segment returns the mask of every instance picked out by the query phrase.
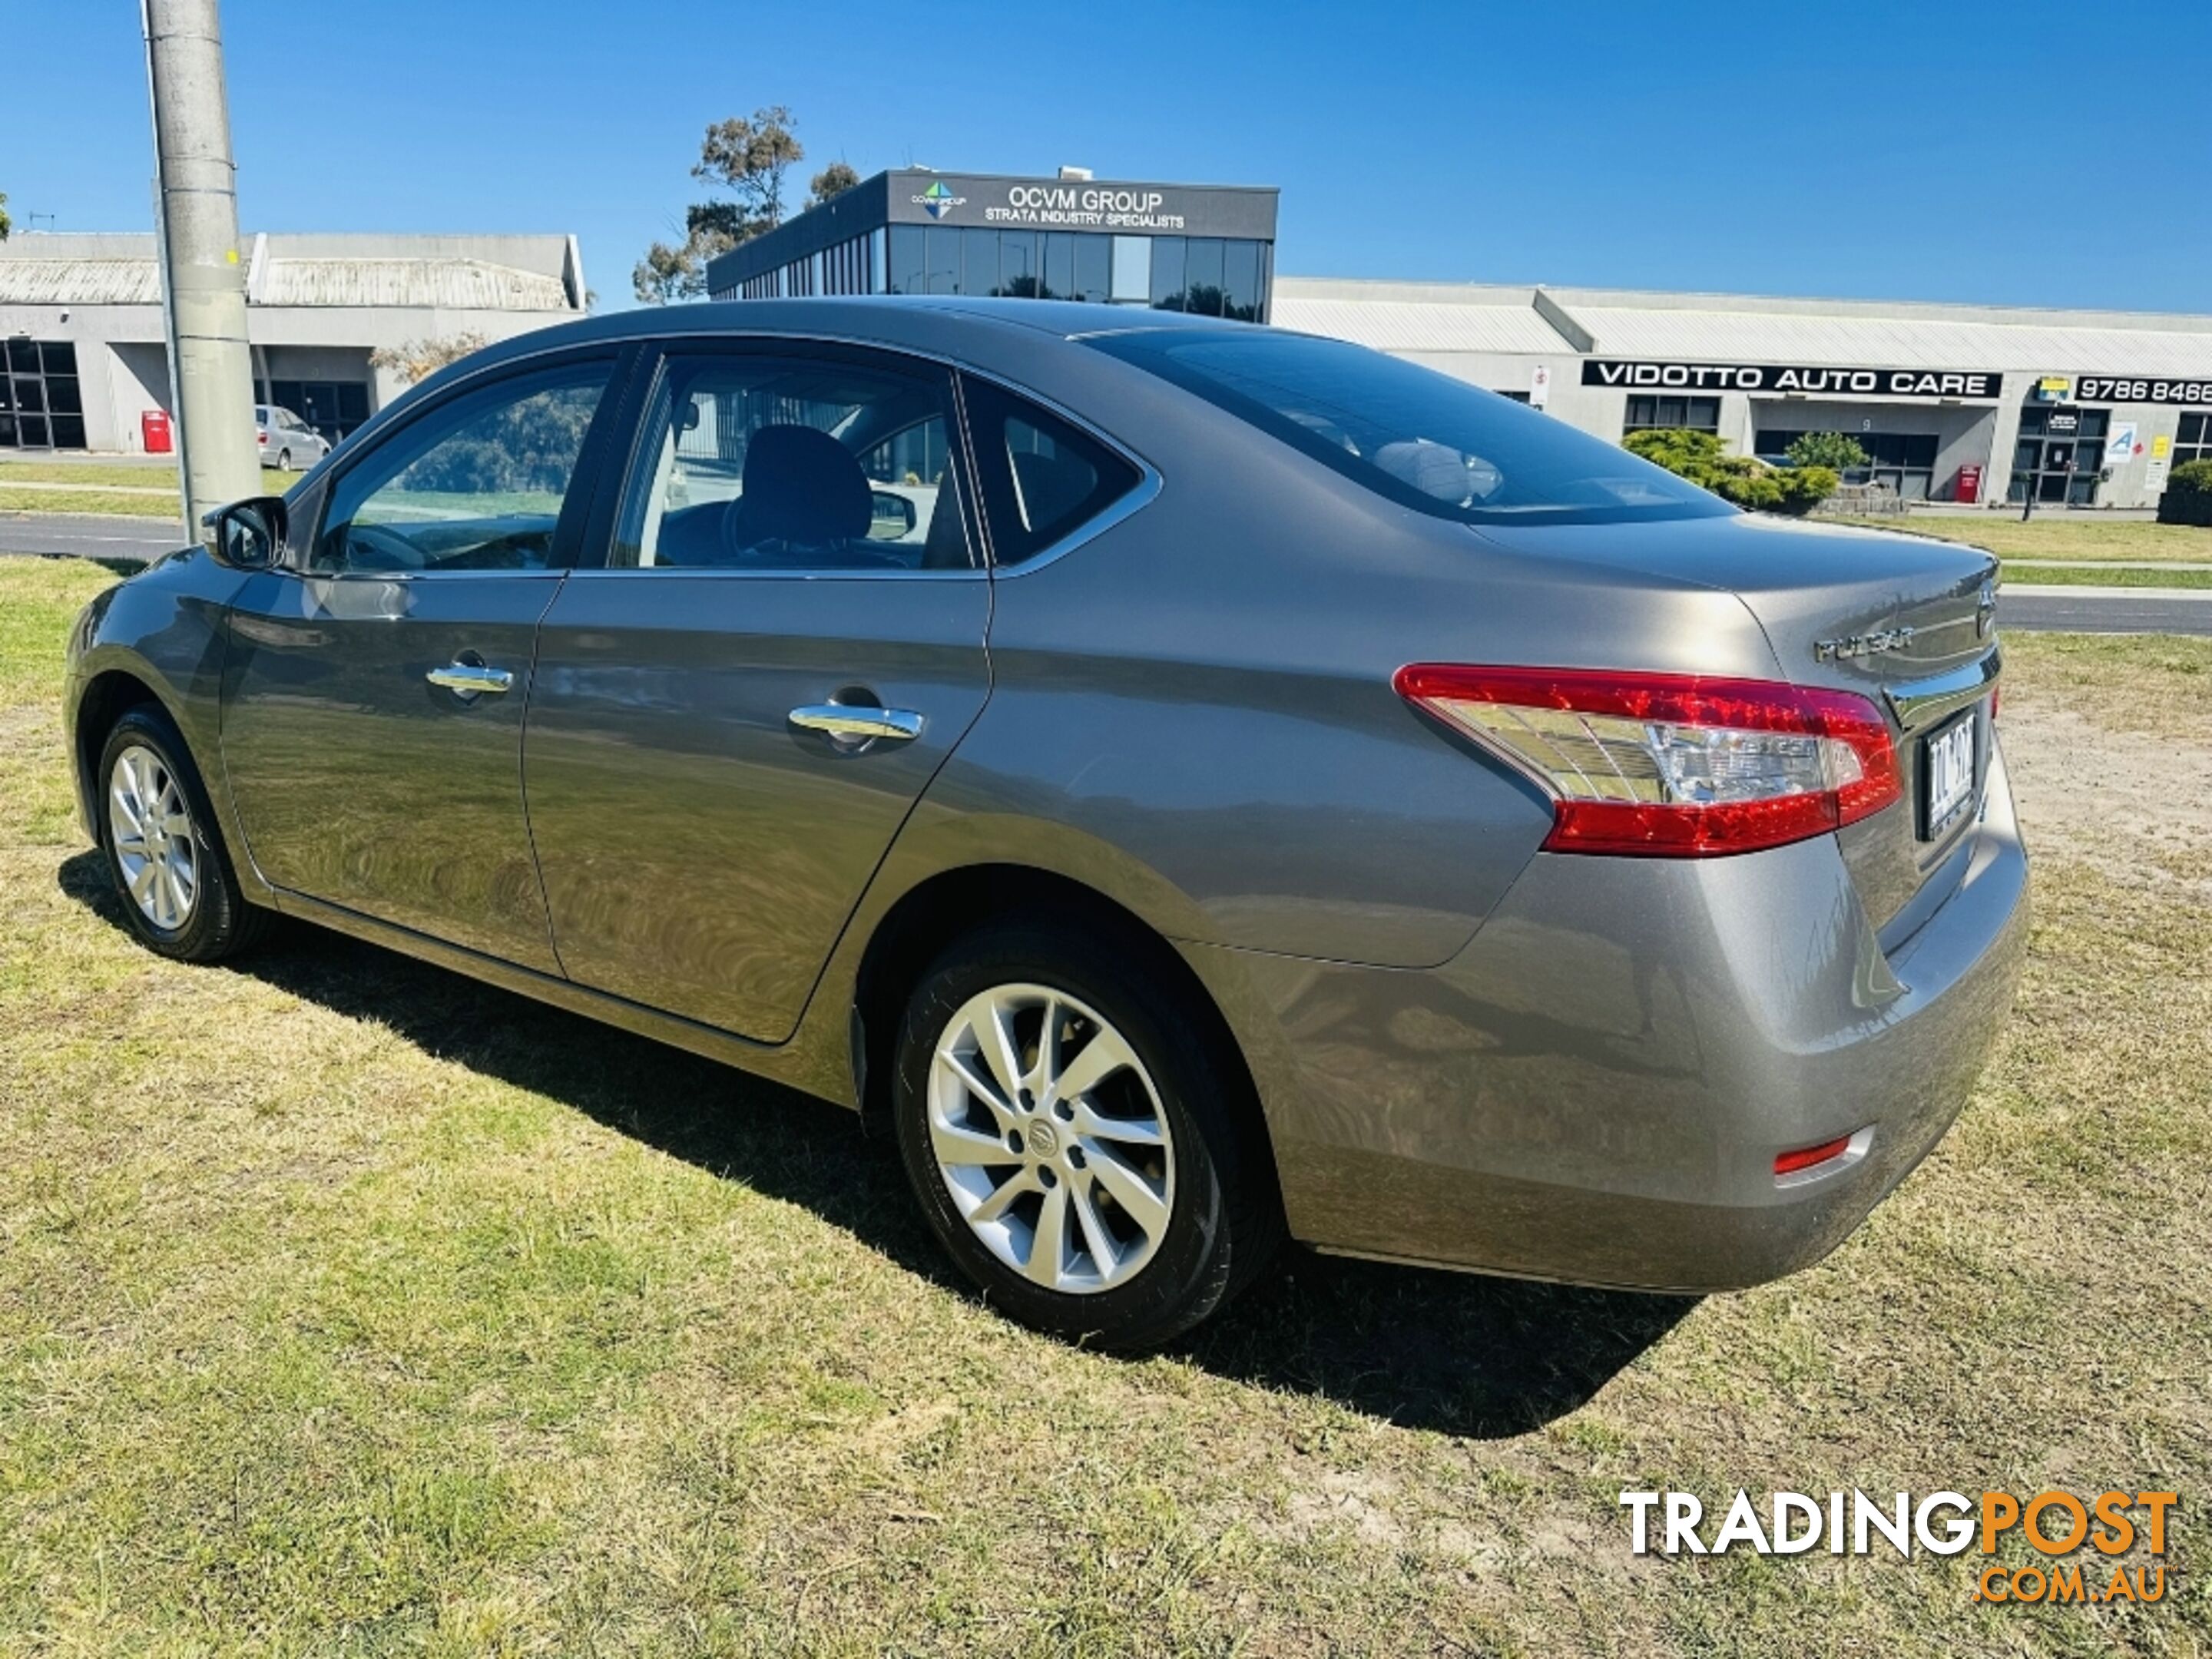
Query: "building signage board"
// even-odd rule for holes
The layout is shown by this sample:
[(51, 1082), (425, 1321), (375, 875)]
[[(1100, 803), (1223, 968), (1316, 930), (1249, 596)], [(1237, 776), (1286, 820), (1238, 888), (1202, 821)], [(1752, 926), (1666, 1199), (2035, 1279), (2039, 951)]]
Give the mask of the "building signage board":
[(1675, 390), (1831, 397), (1865, 397), (1994, 400), (2001, 395), (2002, 371), (1962, 371), (1873, 367), (1718, 364), (1601, 360), (1585, 360), (1581, 381), (1586, 386), (1639, 390)]
[(2212, 376), (2173, 379), (2083, 375), (2075, 380), (2076, 401), (2098, 404), (2192, 405), (2212, 404)]
[(1536, 365), (1531, 371), (1528, 401), (1533, 407), (1540, 409), (1547, 406), (1552, 379), (1551, 368), (1546, 365)]
[(1273, 190), (901, 172), (889, 175), (888, 216), (890, 222), (1153, 235), (1194, 235), (1271, 240), (1274, 236), (1277, 194)]
[(2118, 467), (2131, 461), (2139, 447), (2139, 426), (2136, 422), (2115, 423), (2108, 437), (2104, 463), (2106, 467)]

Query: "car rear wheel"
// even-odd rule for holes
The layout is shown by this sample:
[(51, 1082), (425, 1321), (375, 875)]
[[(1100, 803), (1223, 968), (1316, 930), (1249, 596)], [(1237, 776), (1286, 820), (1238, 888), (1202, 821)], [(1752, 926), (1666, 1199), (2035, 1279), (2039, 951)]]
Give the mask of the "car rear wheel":
[(259, 940), (273, 917), (243, 901), (200, 779), (179, 732), (164, 711), (151, 706), (131, 709), (119, 720), (103, 746), (98, 769), (97, 830), (128, 923), (142, 941), (162, 955), (186, 961), (213, 962), (235, 954)]
[(280, 450), (277, 459), (277, 470), (288, 473), (293, 471), (292, 455), (289, 448)]
[(1035, 1328), (1122, 1351), (1154, 1347), (1206, 1318), (1263, 1266), (1281, 1233), (1272, 1182), (1240, 1100), (1248, 1090), (1236, 1066), (1163, 988), (1163, 975), (1131, 948), (1103, 937), (1018, 921), (991, 925), (954, 944), (921, 978), (901, 1030), (895, 1108), (902, 1162), (933, 1231), (990, 1301)]

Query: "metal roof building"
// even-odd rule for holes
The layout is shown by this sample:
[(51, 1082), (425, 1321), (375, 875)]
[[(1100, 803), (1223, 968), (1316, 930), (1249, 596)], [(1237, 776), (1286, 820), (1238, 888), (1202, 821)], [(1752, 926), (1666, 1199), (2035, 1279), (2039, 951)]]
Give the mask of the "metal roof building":
[[(588, 301), (575, 238), (561, 234), (374, 235), (259, 234), (242, 239), (257, 400), (288, 407), (335, 442), (403, 389), (396, 375), (371, 366), (371, 353), (415, 341), (472, 334), (492, 341), (582, 314)], [(32, 234), (0, 242), (0, 450), (50, 447), (118, 452), (140, 448), (145, 411), (171, 407), (156, 242), (151, 234)]]
[(1777, 456), (1805, 431), (1844, 431), (1870, 457), (1854, 478), (1887, 481), (1910, 500), (2040, 501), (2129, 507), (2154, 505), (2173, 464), (2212, 456), (2212, 317), (1564, 288), (1484, 286), (1278, 276), (1272, 317), (1279, 325), (1358, 341), (1480, 384), (1612, 439), (1643, 427), (1689, 427), (1716, 433), (1738, 452)]

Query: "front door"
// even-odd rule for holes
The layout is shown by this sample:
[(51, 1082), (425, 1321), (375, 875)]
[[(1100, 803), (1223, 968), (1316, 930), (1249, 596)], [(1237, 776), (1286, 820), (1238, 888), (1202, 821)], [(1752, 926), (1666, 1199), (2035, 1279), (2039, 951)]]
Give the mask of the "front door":
[(319, 525), (297, 526), (290, 568), (252, 578), (233, 607), (222, 728), (225, 765), (252, 860), (274, 885), (541, 971), (557, 972), (523, 810), (520, 742), (538, 623), (556, 593), (589, 503), (590, 432), (614, 368), (610, 357), (588, 357), (460, 386), (355, 457), (327, 489)]
[(981, 708), (989, 689), (985, 649), (990, 592), (967, 518), (951, 378), (944, 369), (888, 355), (823, 347), (702, 347), (672, 350), (657, 372), (602, 567), (574, 572), (544, 620), (524, 753), (532, 828), (562, 967), (577, 982), (762, 1041), (787, 1038), (849, 915), (921, 793)]

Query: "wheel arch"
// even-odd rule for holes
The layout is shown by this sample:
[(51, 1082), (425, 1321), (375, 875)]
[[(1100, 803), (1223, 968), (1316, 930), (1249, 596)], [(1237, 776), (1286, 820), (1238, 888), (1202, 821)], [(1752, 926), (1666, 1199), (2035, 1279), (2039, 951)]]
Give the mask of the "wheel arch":
[(1214, 1049), (1226, 1075), (1237, 1080), (1239, 1099), (1231, 1103), (1269, 1182), (1274, 1179), (1273, 1149), (1253, 1069), (1219, 1000), (1170, 938), (1124, 904), (1072, 876), (1037, 866), (1008, 863), (976, 863), (939, 871), (905, 891), (873, 927), (855, 974), (849, 1036), (854, 1098), (872, 1133), (887, 1127), (898, 1028), (915, 987), (931, 963), (956, 939), (981, 925), (1015, 915), (1063, 919), (1072, 929), (1104, 933), (1147, 960), (1179, 1006), (1193, 1010), (1205, 1041)]
[[(175, 722), (175, 714), (151, 684), (151, 677), (122, 666), (110, 666), (89, 677), (75, 703), (72, 750), (80, 810), (88, 834), (96, 827), (99, 756), (116, 723), (133, 708), (149, 705), (161, 709)], [(204, 780), (207, 767), (199, 765)]]

